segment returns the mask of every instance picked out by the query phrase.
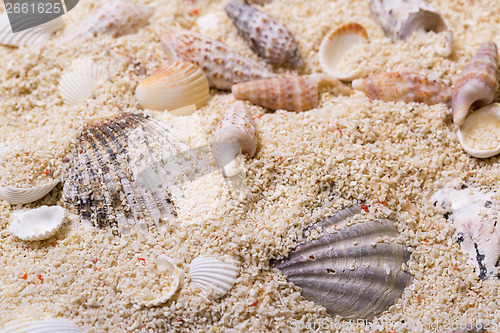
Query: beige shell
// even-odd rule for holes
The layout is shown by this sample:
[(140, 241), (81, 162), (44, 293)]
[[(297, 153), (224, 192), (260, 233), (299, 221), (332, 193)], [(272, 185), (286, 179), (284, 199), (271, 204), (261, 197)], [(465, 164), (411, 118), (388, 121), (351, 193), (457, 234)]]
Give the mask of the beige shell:
[(217, 299), (223, 297), (233, 286), (240, 270), (240, 263), (233, 259), (226, 259), (223, 261), (210, 257), (201, 256), (194, 259), (190, 264), (189, 275), (193, 284), (200, 288), (209, 299)]
[(15, 33), (12, 32), (9, 19), (7, 13), (0, 15), (0, 45), (15, 46), (15, 47), (24, 46), (40, 45), (51, 37), (54, 32), (61, 29), (64, 25), (63, 17), (59, 17), (41, 25)]
[(343, 71), (339, 67), (342, 61), (350, 51), (357, 46), (361, 45), (368, 42), (368, 37), (365, 28), (354, 21), (343, 25), (334, 30), (330, 31), (323, 39), (318, 52), (319, 62), (323, 71), (327, 74), (337, 79), (349, 81), (364, 76), (366, 73), (366, 69), (360, 66), (349, 71)]
[(7, 323), (0, 329), (0, 333), (69, 333), (80, 333), (81, 331), (74, 323), (67, 319), (61, 318), (45, 318), (40, 320), (36, 320), (31, 318), (25, 318), (12, 321)]
[(41, 206), (40, 208), (19, 211), (14, 213), (14, 217), (8, 228), (9, 232), (20, 239), (27, 241), (38, 241), (47, 239), (53, 236), (61, 227), (63, 223), (65, 215), (65, 211), (64, 208), (57, 206)]
[(30, 187), (22, 187), (6, 186), (0, 187), (0, 199), (4, 200), (8, 202), (13, 205), (16, 204), (25, 204), (33, 202), (38, 200), (42, 198), (50, 192), (60, 181), (51, 181), (41, 185), (37, 185)]
[(207, 103), (209, 96), (209, 85), (205, 74), (195, 65), (191, 63), (183, 61), (178, 61), (165, 64), (154, 72), (137, 86), (135, 93), (140, 106), (144, 108), (155, 110), (173, 110), (194, 104), (198, 109)]
[(490, 41), (481, 45), (472, 58), (466, 65), (463, 70), (453, 89), (452, 98), (452, 109), (453, 121), (458, 125), (462, 125), (472, 105), (477, 106), (484, 106), (493, 102), (495, 94), (498, 88), (499, 73), (498, 66), (498, 56), (497, 47), (494, 42)]

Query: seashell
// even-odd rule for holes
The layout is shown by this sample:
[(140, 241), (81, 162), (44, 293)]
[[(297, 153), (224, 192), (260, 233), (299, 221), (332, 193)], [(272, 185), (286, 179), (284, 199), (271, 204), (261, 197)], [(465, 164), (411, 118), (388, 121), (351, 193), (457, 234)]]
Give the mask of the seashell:
[(298, 47), (292, 34), (285, 26), (269, 15), (258, 10), (243, 2), (232, 0), (225, 7), (226, 13), (238, 30), (240, 34), (247, 42), (252, 50), (257, 54), (273, 65), (279, 65), (297, 68), (302, 66), (303, 62), (298, 51)]
[(112, 0), (114, 1), (105, 2), (104, 5), (84, 21), (73, 33), (72, 38), (78, 38), (88, 36), (95, 37), (101, 34), (107, 34), (115, 38), (125, 35), (137, 33), (140, 29), (149, 23), (149, 18), (154, 14), (154, 9), (148, 6), (124, 0)]
[(8, 229), (10, 233), (19, 238), (26, 241), (36, 241), (48, 239), (54, 235), (61, 227), (63, 223), (65, 214), (64, 208), (57, 206), (42, 206), (36, 209), (24, 210), (14, 213), (14, 217)]
[(472, 323), (474, 324), (470, 324), (465, 327), (459, 326), (461, 327), (447, 329), (443, 331), (440, 332), (443, 333), (484, 333), (485, 331), (485, 327), (483, 324), (479, 323)]
[(80, 333), (81, 331), (74, 323), (67, 319), (59, 318), (47, 318), (40, 320), (36, 320), (25, 318), (17, 320), (6, 323), (0, 331), (0, 333), (48, 333), (46, 332), (55, 333)]
[(33, 202), (38, 200), (42, 198), (50, 192), (60, 181), (52, 181), (48, 183), (42, 185), (38, 185), (31, 187), (23, 188), (19, 187), (9, 186), (0, 187), (0, 199), (4, 200), (8, 202), (12, 205), (19, 204), (25, 204)]
[(165, 52), (171, 57), (176, 56), (183, 60), (191, 62), (197, 65), (207, 76), (210, 86), (222, 90), (229, 90), (233, 84), (243, 82), (275, 76), (274, 74), (258, 63), (251, 59), (237, 53), (223, 43), (193, 32), (178, 30), (180, 31), (172, 31), (164, 35), (161, 40), (162, 46)]
[(306, 111), (318, 106), (319, 101), (318, 92), (319, 88), (324, 88), (336, 94), (342, 94), (347, 95), (351, 93), (351, 89), (346, 86), (339, 81), (326, 75), (315, 74), (309, 75), (274, 78), (254, 81), (237, 84), (232, 87), (232, 92), (235, 98), (240, 99), (247, 100), (255, 104), (274, 110), (281, 109), (291, 111)]
[[(302, 288), (302, 295), (307, 299), (326, 308), (327, 312), (333, 316), (338, 315), (346, 319), (369, 319), (379, 314), (393, 304), (405, 288), (409, 285), (411, 277), (409, 273), (402, 270), (403, 266), (411, 256), (404, 245), (380, 240), (399, 236), (398, 231), (390, 221), (384, 219), (372, 221), (365, 221), (351, 225), (347, 223), (348, 219), (359, 213), (360, 209), (356, 207), (339, 211), (332, 217), (308, 228), (308, 230), (318, 229), (326, 229), (323, 236), (300, 244), (285, 259), (275, 262), (275, 267), (287, 276), (287, 280)], [(335, 227), (332, 233), (328, 231), (331, 226)]]
[(385, 101), (403, 101), (407, 103), (412, 102), (424, 103), (429, 105), (433, 105), (438, 103), (449, 104), (451, 100), (451, 88), (444, 84), (415, 74), (409, 73), (404, 73), (393, 72), (389, 73), (384, 73), (376, 75), (363, 79), (357, 79), (352, 82), (353, 89), (361, 91), (369, 98)]
[(141, 107), (156, 110), (173, 110), (194, 104), (198, 109), (206, 104), (209, 98), (209, 85), (206, 76), (198, 67), (191, 63), (182, 61), (176, 61), (164, 65), (151, 74), (148, 78), (140, 83), (136, 89), (136, 97)]
[(353, 22), (341, 26), (327, 34), (324, 38), (321, 44), (318, 52), (319, 62), (323, 71), (329, 75), (340, 80), (345, 80), (349, 81), (363, 76), (365, 72), (363, 68), (357, 68), (346, 72), (339, 68), (342, 61), (350, 51), (357, 46), (368, 42), (368, 37), (365, 28), (357, 23)]
[(486, 158), (494, 156), (500, 153), (500, 103), (495, 103), (481, 108), (466, 117), (464, 122), (458, 131), (458, 139), (464, 150), (470, 155), (479, 158)]
[(201, 256), (194, 259), (190, 265), (189, 274), (192, 282), (203, 291), (206, 296), (211, 299), (217, 299), (222, 297), (232, 288), (239, 273), (240, 269), (239, 267), (240, 263), (233, 259), (228, 259), (224, 261), (221, 261), (211, 257), (205, 257)]
[(444, 45), (436, 46), (436, 51), (442, 56), (446, 57), (451, 54), (453, 46), (453, 35), (447, 21), (442, 15), (423, 0), (407, 0), (403, 1), (397, 0), (370, 0), (372, 12), (383, 29), (386, 35), (390, 37), (393, 42), (400, 40), (404, 40), (411, 36), (414, 32), (420, 34), (424, 34), (431, 31), (445, 34), (445, 38)]
[(453, 88), (452, 99), (452, 109), (453, 121), (458, 125), (462, 125), (467, 114), (471, 106), (484, 106), (493, 102), (495, 94), (498, 88), (499, 73), (498, 68), (498, 58), (497, 47), (494, 42), (490, 41), (481, 45), (481, 46), (464, 68), (461, 75)]
[(216, 127), (214, 135), (214, 142), (233, 142), (238, 143), (241, 153), (246, 154), (250, 158), (254, 156), (258, 144), (254, 123), (244, 102), (240, 101), (236, 101), (225, 113), (223, 117)]
[(26, 46), (39, 45), (49, 39), (53, 33), (62, 28), (65, 24), (61, 16), (48, 22), (29, 29), (13, 33), (7, 13), (0, 15), (0, 44), (2, 45), (19, 47), (22, 46)]
[(107, 73), (106, 68), (93, 62), (90, 58), (81, 58), (72, 63), (70, 70), (62, 75), (58, 88), (65, 103), (71, 105), (78, 104), (85, 101), (93, 95), (94, 90), (99, 84), (107, 79)]

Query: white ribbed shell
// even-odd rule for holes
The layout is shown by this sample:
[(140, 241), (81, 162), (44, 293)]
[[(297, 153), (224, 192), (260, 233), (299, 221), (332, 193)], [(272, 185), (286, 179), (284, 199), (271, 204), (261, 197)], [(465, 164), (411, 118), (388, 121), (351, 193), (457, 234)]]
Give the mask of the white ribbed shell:
[(5, 13), (0, 16), (0, 44), (10, 46), (25, 46), (38, 45), (49, 39), (54, 32), (62, 28), (64, 23), (62, 16), (41, 25), (15, 33), (12, 32), (8, 15)]
[(190, 265), (189, 274), (192, 282), (202, 290), (208, 298), (215, 299), (223, 297), (233, 286), (240, 270), (239, 266), (239, 262), (233, 259), (229, 259), (226, 261), (221, 261), (214, 258), (201, 256), (193, 260)]
[(12, 204), (25, 204), (33, 202), (38, 200), (42, 198), (50, 192), (60, 181), (53, 181), (46, 184), (25, 188), (20, 188), (9, 186), (0, 187), (0, 199), (4, 200)]
[(96, 86), (107, 78), (107, 72), (105, 67), (97, 64), (90, 58), (81, 58), (73, 62), (69, 71), (62, 75), (59, 85), (59, 90), (63, 99), (66, 104), (73, 105), (83, 102), (92, 96)]
[(52, 236), (59, 230), (63, 223), (65, 214), (64, 208), (57, 206), (43, 206), (35, 209), (25, 210), (16, 212), (12, 221), (8, 228), (9, 232), (20, 239), (27, 241), (36, 241), (48, 239)]
[(42, 320), (21, 319), (13, 321), (6, 323), (4, 327), (0, 331), (0, 333), (80, 333), (81, 331), (76, 325), (69, 320), (62, 318), (46, 318)]

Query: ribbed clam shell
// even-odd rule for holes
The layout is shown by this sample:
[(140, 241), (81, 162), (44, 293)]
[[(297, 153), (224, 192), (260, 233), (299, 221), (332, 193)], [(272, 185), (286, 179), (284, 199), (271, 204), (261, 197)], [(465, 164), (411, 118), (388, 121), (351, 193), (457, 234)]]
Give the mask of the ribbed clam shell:
[(37, 185), (30, 187), (22, 187), (6, 186), (0, 187), (0, 199), (4, 200), (8, 202), (13, 205), (16, 204), (25, 204), (33, 202), (38, 200), (42, 198), (50, 192), (60, 181), (52, 181), (48, 183), (41, 185)]
[(352, 87), (356, 90), (362, 91), (367, 97), (384, 101), (394, 101), (415, 102), (424, 103), (430, 105), (441, 103), (449, 105), (451, 98), (451, 88), (444, 84), (415, 74), (409, 73), (404, 73), (392, 72), (390, 73), (384, 73), (376, 75), (363, 79), (357, 79), (352, 82)]
[(156, 110), (173, 110), (194, 104), (199, 108), (206, 104), (209, 98), (209, 85), (205, 74), (195, 65), (189, 62), (180, 61), (165, 64), (154, 72), (137, 86), (135, 94), (141, 107)]
[(201, 256), (193, 260), (190, 265), (189, 274), (192, 282), (202, 290), (208, 298), (215, 299), (223, 297), (233, 286), (240, 270), (239, 266), (239, 262), (233, 259), (228, 259), (224, 261), (221, 261), (211, 257), (205, 257)]
[(240, 101), (236, 101), (225, 113), (223, 117), (216, 127), (214, 135), (214, 142), (234, 142), (239, 145), (241, 153), (245, 154), (250, 158), (254, 156), (258, 142), (253, 120), (244, 102)]
[(48, 239), (54, 235), (59, 230), (63, 223), (65, 215), (65, 211), (64, 208), (57, 206), (41, 206), (40, 208), (19, 211), (14, 213), (14, 217), (8, 228), (9, 232), (20, 239), (27, 241), (36, 241)]
[(464, 122), (458, 131), (458, 137), (463, 149), (472, 156), (480, 158), (486, 158), (494, 156), (500, 153), (500, 103), (495, 103), (479, 109), (466, 117)]
[(402, 270), (402, 266), (409, 260), (409, 253), (404, 245), (380, 240), (399, 236), (398, 232), (392, 223), (384, 219), (358, 223), (348, 226), (344, 223), (347, 218), (359, 213), (359, 209), (350, 208), (339, 212), (330, 218), (308, 229), (324, 228), (336, 225), (336, 232), (325, 234), (318, 238), (300, 244), (284, 259), (276, 262), (274, 266), (287, 276), (287, 280), (302, 288), (302, 295), (307, 299), (319, 305), (324, 306), (331, 315), (338, 315), (350, 319), (370, 319), (385, 310), (394, 303), (404, 289), (409, 285), (411, 278), (410, 274)]
[(0, 333), (69, 333), (80, 333), (81, 331), (77, 326), (68, 319), (58, 318), (46, 318), (41, 320), (21, 319), (13, 321), (6, 323), (0, 331)]
[(12, 32), (9, 19), (7, 13), (0, 15), (0, 44), (10, 46), (25, 46), (38, 45), (49, 39), (54, 32), (60, 29), (64, 26), (64, 20), (60, 17), (38, 26), (15, 33)]
[(91, 58), (81, 58), (73, 62), (69, 70), (61, 76), (58, 88), (65, 103), (71, 105), (78, 104), (85, 101), (92, 96), (96, 86), (107, 78), (107, 73), (106, 68), (96, 63)]
[(295, 68), (301, 67), (303, 63), (294, 37), (291, 33), (285, 26), (269, 15), (243, 2), (232, 0), (225, 7), (225, 11), (236, 27), (241, 35), (247, 42), (252, 50), (270, 63), (276, 65), (287, 66)]
[(318, 94), (320, 88), (325, 88), (337, 94), (350, 94), (351, 90), (339, 81), (326, 75), (316, 74), (275, 78), (254, 81), (237, 84), (232, 87), (232, 92), (235, 98), (249, 101), (253, 103), (273, 110), (306, 111), (318, 106), (319, 100)]
[(454, 122), (458, 125), (462, 125), (471, 105), (482, 106), (487, 105), (493, 102), (495, 94), (498, 88), (499, 73), (498, 68), (498, 58), (497, 47), (494, 42), (490, 41), (481, 45), (481, 46), (464, 68), (461, 75), (453, 88), (452, 101), (452, 113)]
[(243, 82), (275, 76), (274, 74), (258, 63), (251, 59), (241, 55), (236, 52), (223, 43), (198, 34), (187, 31), (178, 30), (169, 32), (162, 37), (161, 41), (164, 51), (169, 55), (174, 54), (181, 59), (196, 64), (207, 76), (210, 86), (218, 89), (229, 90), (233, 84)]
[(148, 24), (150, 17), (154, 14), (154, 9), (148, 6), (124, 0), (113, 0), (108, 2), (104, 2), (103, 6), (93, 13), (74, 31), (73, 38), (77, 38), (87, 36), (96, 36), (102, 34), (108, 34), (115, 38), (124, 35), (136, 33), (140, 29)]
[(442, 15), (423, 0), (370, 0), (372, 13), (385, 32), (391, 39), (394, 42), (398, 40), (404, 40), (409, 37), (415, 32), (421, 34), (431, 31), (445, 34), (444, 45), (436, 45), (436, 51), (442, 56), (446, 57), (451, 54), (453, 46), (453, 35), (447, 21)]
[(368, 42), (368, 37), (365, 28), (354, 21), (341, 26), (327, 34), (324, 38), (321, 44), (318, 52), (319, 62), (324, 72), (329, 75), (340, 80), (352, 80), (363, 76), (365, 72), (363, 68), (359, 67), (348, 71), (342, 71), (339, 67), (342, 61), (346, 56), (350, 50), (357, 46)]
[(174, 211), (167, 189), (160, 183), (156, 187), (137, 184), (136, 180), (144, 169), (150, 169), (153, 173), (165, 171), (156, 169), (156, 164), (169, 149), (174, 149), (173, 154), (187, 149), (176, 142), (172, 142), (168, 134), (169, 130), (160, 122), (139, 114), (121, 113), (95, 120), (87, 125), (79, 137), (73, 155), (73, 162), (63, 189), (63, 201), (70, 212), (80, 214), (83, 223), (89, 223), (98, 228), (118, 227), (127, 226), (131, 222), (144, 218), (145, 222), (167, 220), (173, 216)]

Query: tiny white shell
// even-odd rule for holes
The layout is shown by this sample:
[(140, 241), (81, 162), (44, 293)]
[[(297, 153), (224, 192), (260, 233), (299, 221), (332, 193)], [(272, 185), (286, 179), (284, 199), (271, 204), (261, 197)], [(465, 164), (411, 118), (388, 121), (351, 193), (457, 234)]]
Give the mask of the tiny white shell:
[(14, 217), (8, 228), (8, 231), (15, 236), (26, 241), (35, 241), (48, 239), (52, 236), (59, 230), (63, 223), (65, 214), (64, 208), (57, 206), (44, 206), (34, 209), (24, 210), (14, 213)]
[(216, 299), (222, 297), (232, 288), (238, 275), (240, 270), (239, 266), (239, 262), (233, 259), (229, 259), (225, 261), (221, 261), (211, 257), (205, 257), (201, 256), (193, 260), (190, 265), (189, 274), (192, 282), (202, 290), (209, 299)]
[(38, 200), (42, 198), (50, 192), (60, 181), (53, 181), (46, 184), (40, 185), (35, 186), (27, 188), (19, 188), (12, 186), (8, 186), (0, 187), (0, 199), (4, 200), (8, 202), (13, 205), (16, 204), (25, 204), (33, 202)]
[(19, 47), (20, 46), (25, 46), (38, 45), (49, 39), (54, 32), (62, 28), (64, 23), (62, 16), (41, 25), (15, 33), (13, 33), (10, 24), (7, 13), (5, 13), (0, 16), (0, 44), (3, 45)]
[(486, 158), (494, 156), (500, 153), (500, 103), (495, 103), (490, 105), (483, 107), (468, 115), (463, 124), (458, 131), (458, 136), (460, 143), (465, 151), (472, 156), (479, 158)]
[(62, 318), (47, 318), (40, 320), (35, 320), (25, 318), (17, 320), (6, 323), (4, 327), (0, 331), (0, 333), (69, 333), (80, 333), (81, 331), (76, 325), (69, 320)]
[(93, 62), (90, 58), (81, 58), (73, 62), (69, 71), (62, 75), (59, 87), (60, 92), (63, 99), (66, 104), (73, 105), (83, 102), (91, 97), (96, 86), (107, 78), (107, 73), (106, 68)]

